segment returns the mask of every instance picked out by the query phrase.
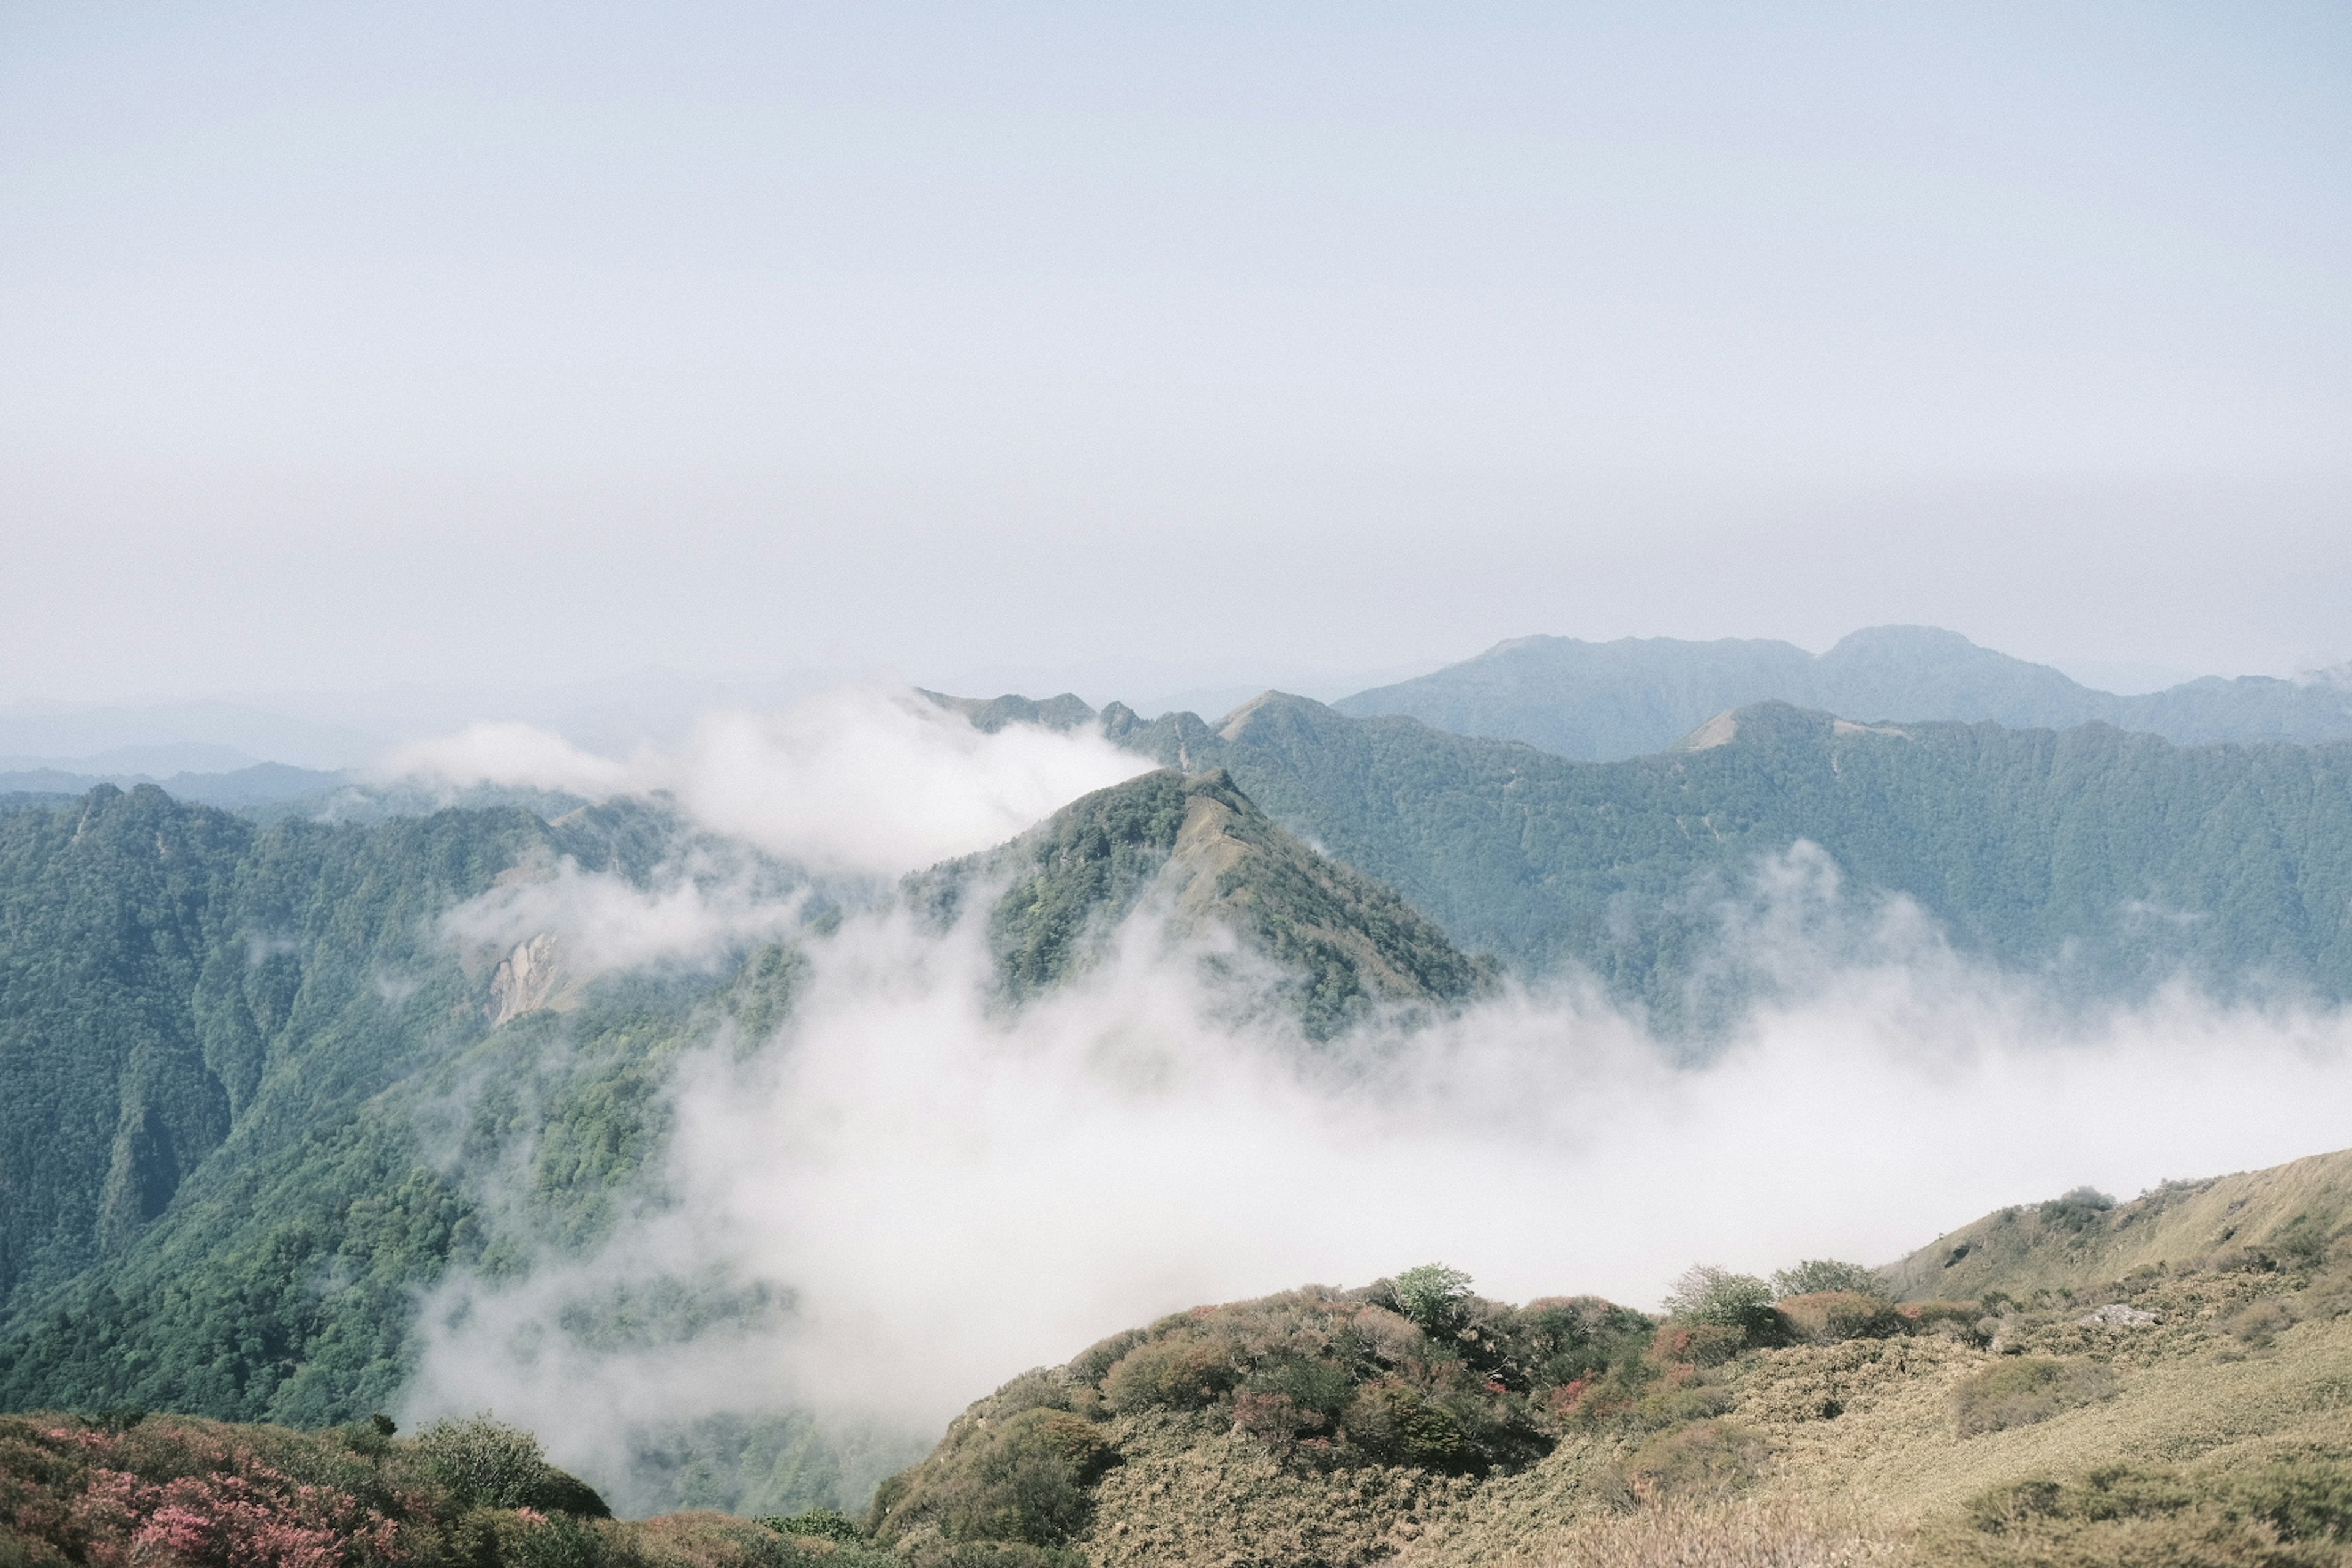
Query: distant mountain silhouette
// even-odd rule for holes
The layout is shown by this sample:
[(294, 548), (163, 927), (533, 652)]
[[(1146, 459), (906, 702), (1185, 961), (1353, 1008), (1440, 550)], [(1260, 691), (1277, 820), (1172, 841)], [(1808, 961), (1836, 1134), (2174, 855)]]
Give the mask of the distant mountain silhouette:
[(1861, 721), (1991, 721), (2011, 729), (2063, 728), (2097, 721), (2186, 744), (2284, 740), (2309, 742), (2352, 738), (2352, 685), (2335, 679), (2204, 678), (2154, 693), (2126, 697), (2086, 688), (2057, 670), (1979, 647), (1958, 633), (1933, 627), (1880, 626), (1855, 632), (1819, 657), (1787, 642), (1735, 638), (1706, 642), (1633, 637), (1601, 644), (1543, 635), (1506, 641), (1475, 658), (1419, 678), (1349, 696), (1332, 705), (1350, 717), (1407, 716), (1459, 734), (1517, 741), (1578, 761), (1612, 761), (1658, 752), (1726, 709), (1777, 700)]

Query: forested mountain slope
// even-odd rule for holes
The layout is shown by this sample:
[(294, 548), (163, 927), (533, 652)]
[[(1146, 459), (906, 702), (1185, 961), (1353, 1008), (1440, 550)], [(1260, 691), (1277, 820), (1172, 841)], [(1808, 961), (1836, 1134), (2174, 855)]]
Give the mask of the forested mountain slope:
[(1864, 721), (1990, 721), (2010, 728), (2066, 728), (2095, 721), (2185, 743), (2352, 740), (2352, 687), (2331, 679), (2202, 679), (2154, 693), (2126, 697), (2083, 687), (2059, 671), (1976, 646), (1958, 634), (1932, 627), (1885, 626), (1855, 632), (1819, 657), (1782, 641), (1730, 639), (1710, 642), (1629, 638), (1597, 644), (1556, 636), (1517, 638), (1427, 676), (1352, 695), (1333, 705), (1350, 716), (1406, 715), (1455, 733), (1523, 742), (1578, 761), (1616, 761), (1662, 750), (1718, 711), (1776, 700)]
[(434, 939), (431, 917), (478, 891), (549, 836), (545, 824), (519, 811), (408, 819), (369, 832), (289, 822), (266, 830), (217, 810), (175, 803), (159, 789), (100, 787), (74, 805), (0, 815), (0, 1307), (132, 1247), (194, 1171), (226, 1146), (232, 1158), (315, 1131), (404, 1074), (436, 1035), (463, 1028), (464, 1000), (474, 987)]
[[(0, 817), (0, 1169), (7, 1273), (0, 1300), (0, 1406), (145, 1407), (315, 1426), (392, 1405), (412, 1369), (419, 1291), (456, 1265), (511, 1276), (539, 1253), (593, 1243), (663, 1138), (667, 1064), (722, 1028), (764, 1034), (787, 1007), (798, 961), (787, 948), (762, 948), (719, 970), (582, 974), (543, 937), (508, 946), (467, 940), (441, 924), (450, 909), (513, 878), (549, 875), (556, 862), (639, 877), (676, 845), (677, 824), (629, 801), (573, 810), (551, 823), (520, 808), (449, 811), (361, 826), (252, 822), (172, 799), (152, 786)], [(823, 1490), (822, 1474), (784, 1482)]]
[[(1886, 893), (1912, 898), (1966, 951), (2085, 996), (2133, 994), (2182, 973), (2223, 995), (2267, 990), (2337, 1001), (2352, 994), (2352, 744), (2185, 747), (2095, 724), (2056, 732), (1953, 723), (1869, 728), (1776, 703), (1738, 711), (1689, 748), (1610, 764), (1578, 763), (1517, 743), (1452, 735), (1405, 718), (1352, 719), (1308, 700), (1270, 693), (1212, 729), (1191, 714), (1144, 722), (1116, 704), (1099, 721), (1118, 742), (1180, 768), (1223, 767), (1277, 822), (1402, 893), (1467, 950), (1495, 953), (1527, 973), (1580, 965), (1666, 1019), (1705, 1017), (1751, 994), (1760, 974), (1723, 946), (1727, 924), (1756, 910), (1758, 865), (1803, 841), (1822, 847), (1843, 876), (1849, 915)], [(1840, 922), (1830, 919), (1814, 934), (1836, 942)]]

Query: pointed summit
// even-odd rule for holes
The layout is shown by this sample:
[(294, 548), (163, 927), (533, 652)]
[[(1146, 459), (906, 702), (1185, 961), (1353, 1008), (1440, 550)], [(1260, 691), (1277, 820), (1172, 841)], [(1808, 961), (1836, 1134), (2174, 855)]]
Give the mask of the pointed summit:
[(1326, 1037), (1378, 1004), (1460, 1000), (1486, 984), (1489, 973), (1391, 889), (1318, 853), (1276, 826), (1218, 768), (1193, 776), (1165, 769), (1085, 796), (999, 849), (944, 865), (909, 879), (910, 894), (943, 916), (957, 912), (967, 891), (1008, 882), (988, 914), (989, 932), (1007, 990), (1018, 996), (1042, 992), (1085, 967), (1124, 921), (1150, 902), (1181, 932), (1222, 925), (1295, 977), (1295, 1004), (1312, 1034)]

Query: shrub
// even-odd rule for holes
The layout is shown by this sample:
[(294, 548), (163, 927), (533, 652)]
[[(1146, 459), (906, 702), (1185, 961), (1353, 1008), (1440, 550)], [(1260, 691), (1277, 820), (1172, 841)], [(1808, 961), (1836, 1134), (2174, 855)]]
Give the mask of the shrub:
[(2352, 1477), (2340, 1463), (2289, 1459), (2252, 1473), (2193, 1476), (2172, 1470), (2112, 1466), (2063, 1480), (2034, 1478), (1999, 1487), (1972, 1498), (1963, 1513), (1967, 1532), (1930, 1541), (1933, 1561), (1992, 1568), (2113, 1568), (2116, 1564), (2180, 1565), (2184, 1568), (2334, 1568), (2344, 1560), (2335, 1546), (2352, 1527)]
[(1110, 1336), (1097, 1342), (1071, 1362), (1069, 1370), (1084, 1382), (1099, 1384), (1108, 1372), (1123, 1357), (1149, 1339), (1148, 1331), (1138, 1329), (1130, 1329)]
[(1353, 1397), (1356, 1384), (1346, 1368), (1321, 1361), (1286, 1360), (1260, 1370), (1249, 1379), (1246, 1394), (1236, 1394), (1236, 1409), (1242, 1398), (1256, 1395), (1287, 1399), (1302, 1417), (1302, 1429), (1336, 1427)]
[(499, 1423), (486, 1414), (465, 1419), (446, 1418), (423, 1430), (414, 1442), (417, 1451), (460, 1507), (530, 1508), (595, 1517), (609, 1517), (610, 1509), (593, 1489), (574, 1477), (546, 1463), (539, 1440), (530, 1433)]
[(1903, 1331), (1916, 1333), (1938, 1331), (1967, 1342), (1979, 1343), (1989, 1337), (1979, 1331), (1983, 1310), (1978, 1302), (1932, 1300), (1895, 1303), (1893, 1310), (1901, 1321)]
[(1699, 1324), (1738, 1329), (1752, 1341), (1768, 1340), (1777, 1328), (1771, 1288), (1760, 1278), (1732, 1273), (1713, 1266), (1698, 1265), (1679, 1278), (1664, 1301), (1671, 1318)]
[(953, 1541), (936, 1538), (919, 1544), (902, 1559), (912, 1568), (1087, 1568), (1086, 1558), (1068, 1547), (1042, 1547), (1027, 1542), (992, 1541)]
[(2019, 1357), (1999, 1361), (1960, 1383), (1952, 1396), (1952, 1412), (1957, 1432), (1965, 1436), (2037, 1423), (2072, 1408), (2106, 1397), (2114, 1392), (2115, 1379), (2107, 1368), (2092, 1362)]
[(1650, 1352), (1653, 1360), (1663, 1365), (1681, 1363), (1697, 1367), (1710, 1367), (1721, 1364), (1738, 1353), (1747, 1343), (1748, 1332), (1740, 1326), (1704, 1322), (1668, 1322), (1654, 1331)]
[(1543, 1299), (1528, 1304), (1516, 1314), (1514, 1331), (1524, 1347), (1529, 1367), (1538, 1382), (1565, 1384), (1597, 1374), (1619, 1360), (1639, 1356), (1652, 1337), (1654, 1322), (1648, 1315), (1593, 1297)]
[(1394, 1279), (1391, 1293), (1402, 1314), (1431, 1335), (1450, 1335), (1460, 1330), (1465, 1321), (1465, 1310), (1471, 1298), (1472, 1278), (1467, 1273), (1433, 1262), (1405, 1270)]
[(886, 1544), (897, 1543), (928, 1523), (951, 1542), (997, 1542), (1057, 1547), (1083, 1524), (1089, 1502), (1087, 1488), (1118, 1456), (1092, 1422), (1066, 1410), (1035, 1405), (1003, 1417), (963, 1426), (924, 1463), (882, 1484), (866, 1521), (873, 1534)]
[(2277, 1334), (2292, 1325), (2294, 1318), (2287, 1305), (2274, 1298), (2263, 1298), (2250, 1303), (2226, 1319), (2221, 1326), (2234, 1337), (2251, 1347), (2258, 1349), (2269, 1347)]
[(1131, 1349), (1108, 1369), (1102, 1384), (1106, 1403), (1115, 1412), (1129, 1413), (1156, 1406), (1180, 1410), (1195, 1409), (1214, 1403), (1233, 1388), (1239, 1375), (1223, 1348), (1202, 1336), (1181, 1331)]
[(1619, 1479), (1636, 1500), (1717, 1501), (1730, 1498), (1754, 1479), (1765, 1452), (1761, 1439), (1736, 1423), (1710, 1418), (1657, 1432), (1616, 1468)]
[(2071, 1190), (2058, 1198), (2042, 1203), (2037, 1207), (2037, 1216), (2045, 1226), (2079, 1231), (2103, 1220), (2116, 1205), (2113, 1196), (2087, 1185)]
[(512, 1568), (599, 1568), (608, 1556), (603, 1536), (594, 1527), (567, 1512), (553, 1512), (539, 1518), (514, 1540), (504, 1558)]
[(1257, 1438), (1277, 1451), (1286, 1451), (1304, 1436), (1318, 1431), (1327, 1425), (1322, 1413), (1302, 1407), (1287, 1394), (1244, 1392), (1236, 1395), (1234, 1404), (1234, 1430)]
[(856, 1542), (865, 1538), (856, 1522), (835, 1510), (818, 1508), (788, 1516), (765, 1516), (755, 1522), (782, 1535), (824, 1538), (840, 1542)]
[(1784, 1298), (1777, 1305), (1790, 1335), (1810, 1343), (1833, 1343), (1859, 1338), (1884, 1338), (1904, 1331), (1906, 1321), (1892, 1302), (1878, 1295), (1839, 1289), (1832, 1289)]
[(545, 1465), (542, 1448), (533, 1434), (502, 1425), (485, 1415), (467, 1419), (446, 1418), (423, 1430), (415, 1444), (432, 1468), (462, 1506), (512, 1508), (524, 1506), (531, 1500)]
[(186, 1568), (341, 1568), (344, 1564), (381, 1563), (404, 1554), (415, 1525), (433, 1529), (429, 1488), (385, 1487), (376, 1467), (352, 1456), (338, 1433), (312, 1435), (163, 1415), (113, 1428), (54, 1415), (0, 1417), (0, 1562), (13, 1568), (63, 1568), (68, 1563)]
[(2316, 1267), (2326, 1259), (2336, 1238), (2336, 1227), (2326, 1216), (2312, 1210), (2299, 1213), (2272, 1233), (2264, 1241), (2264, 1247), (2290, 1266), (2305, 1269)]
[(1414, 1389), (1392, 1380), (1384, 1380), (1361, 1388), (1349, 1412), (1346, 1427), (1350, 1440), (1372, 1456), (1391, 1462), (1443, 1470), (1476, 1468), (1483, 1457), (1460, 1421), (1444, 1407)]
[(2230, 1478), (2230, 1500), (2237, 1510), (2269, 1524), (2282, 1538), (2290, 1541), (2352, 1542), (2352, 1468), (2343, 1461), (2301, 1457), (2278, 1459), (2253, 1472)]
[(1088, 1500), (1070, 1467), (1048, 1454), (1013, 1449), (995, 1456), (998, 1462), (986, 1467), (941, 1515), (941, 1531), (950, 1539), (963, 1541), (1010, 1541), (1042, 1546), (1065, 1542), (1083, 1521)]
[(1849, 1292), (1880, 1297), (1886, 1293), (1885, 1282), (1874, 1268), (1832, 1259), (1807, 1259), (1788, 1269), (1774, 1272), (1771, 1282), (1775, 1296), (1783, 1299), (1831, 1292)]

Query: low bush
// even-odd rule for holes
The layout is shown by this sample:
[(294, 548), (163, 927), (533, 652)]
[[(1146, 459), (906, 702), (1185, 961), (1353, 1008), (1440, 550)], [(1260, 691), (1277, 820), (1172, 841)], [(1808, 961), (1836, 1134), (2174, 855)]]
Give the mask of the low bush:
[(1727, 1420), (1707, 1418), (1657, 1431), (1614, 1468), (1627, 1493), (1637, 1502), (1675, 1501), (1724, 1501), (1746, 1488), (1755, 1478), (1766, 1452), (1761, 1439), (1748, 1429)]
[(2261, 1298), (2227, 1317), (2221, 1325), (2231, 1335), (2252, 1348), (2266, 1348), (2273, 1343), (2277, 1334), (2292, 1325), (2294, 1317), (2287, 1304), (2274, 1298)]
[(1987, 1309), (1979, 1302), (1927, 1300), (1895, 1303), (1894, 1310), (1902, 1321), (1902, 1331), (1909, 1333), (1938, 1333), (1965, 1342), (1981, 1343), (1989, 1337), (1980, 1327)]
[(1033, 1403), (1008, 1415), (960, 1421), (946, 1442), (924, 1463), (883, 1483), (867, 1515), (866, 1530), (884, 1545), (899, 1544), (928, 1527), (950, 1543), (992, 1541), (1042, 1548), (1061, 1546), (1086, 1521), (1092, 1483), (1118, 1456), (1097, 1424), (1067, 1409)]
[(2045, 1227), (2074, 1231), (2085, 1230), (2096, 1225), (2104, 1225), (2116, 1206), (2116, 1200), (2112, 1195), (2084, 1185), (2036, 1206), (2037, 1217)]
[(418, 1433), (414, 1447), (462, 1506), (505, 1509), (524, 1508), (606, 1518), (611, 1511), (601, 1497), (576, 1478), (547, 1463), (536, 1436), (482, 1415), (463, 1419), (445, 1419)]
[(1483, 1458), (1462, 1420), (1444, 1405), (1398, 1380), (1385, 1380), (1362, 1387), (1349, 1408), (1346, 1426), (1351, 1438), (1370, 1456), (1382, 1461), (1440, 1470), (1461, 1470), (1477, 1468)]
[(1737, 1325), (1671, 1321), (1654, 1330), (1650, 1345), (1650, 1358), (1663, 1367), (1680, 1363), (1696, 1367), (1714, 1367), (1728, 1361), (1748, 1343), (1747, 1330)]
[(2019, 1357), (2000, 1360), (1961, 1382), (1952, 1394), (1951, 1408), (1955, 1427), (1960, 1436), (1966, 1436), (2037, 1423), (2070, 1409), (2108, 1397), (2115, 1390), (2115, 1375), (2105, 1366), (2089, 1361)]
[(1984, 1568), (2104, 1568), (2141, 1563), (2170, 1568), (2340, 1568), (2352, 1530), (2352, 1471), (2339, 1461), (2287, 1458), (2250, 1471), (2194, 1474), (2171, 1469), (2108, 1467), (2063, 1479), (2031, 1479), (1993, 1489), (1970, 1500), (1958, 1530), (1935, 1532), (1926, 1544), (1932, 1560)]
[(1777, 1305), (1790, 1337), (1806, 1343), (1826, 1344), (1861, 1338), (1885, 1338), (1904, 1331), (1908, 1325), (1893, 1302), (1878, 1295), (1843, 1289), (1832, 1289), (1782, 1298)]
[[(398, 1441), (376, 1424), (310, 1433), (165, 1415), (102, 1424), (53, 1415), (0, 1416), (0, 1560), (10, 1568), (65, 1568), (66, 1563), (184, 1568), (604, 1568), (618, 1562), (600, 1502), (583, 1483), (546, 1466), (530, 1436), (480, 1421), (434, 1444)], [(551, 1496), (582, 1503), (567, 1512)], [(532, 1500), (504, 1505), (485, 1497)]]
[(819, 1508), (787, 1516), (766, 1516), (756, 1521), (759, 1524), (782, 1535), (821, 1538), (842, 1542), (862, 1541), (865, 1535), (853, 1520), (835, 1510)]
[(1128, 1413), (1155, 1406), (1175, 1409), (1196, 1409), (1217, 1402), (1239, 1382), (1239, 1372), (1223, 1347), (1199, 1333), (1181, 1331), (1139, 1345), (1118, 1359), (1103, 1377), (1102, 1394), (1111, 1411)]
[[(1562, 1425), (1633, 1435), (1721, 1413), (1723, 1392), (1695, 1387), (1696, 1366), (1662, 1366), (1649, 1352), (1655, 1320), (1595, 1298), (1551, 1299), (1517, 1310), (1474, 1296), (1461, 1273), (1433, 1264), (1359, 1291), (1307, 1288), (1261, 1300), (1192, 1310), (1100, 1342), (1063, 1368), (1024, 1375), (972, 1406), (922, 1463), (883, 1483), (865, 1521), (875, 1542), (912, 1560), (986, 1539), (1044, 1551), (1064, 1547), (1089, 1509), (1098, 1464), (1111, 1462), (1104, 1433), (1143, 1441), (1227, 1439), (1254, 1445), (1297, 1482), (1348, 1468), (1460, 1478), (1529, 1464), (1551, 1450)], [(1744, 1342), (1740, 1329), (1686, 1325), (1711, 1361)], [(1011, 1445), (1024, 1422), (1035, 1424), (1020, 1458)], [(1037, 1446), (1057, 1434), (1061, 1447), (1045, 1454)]]

